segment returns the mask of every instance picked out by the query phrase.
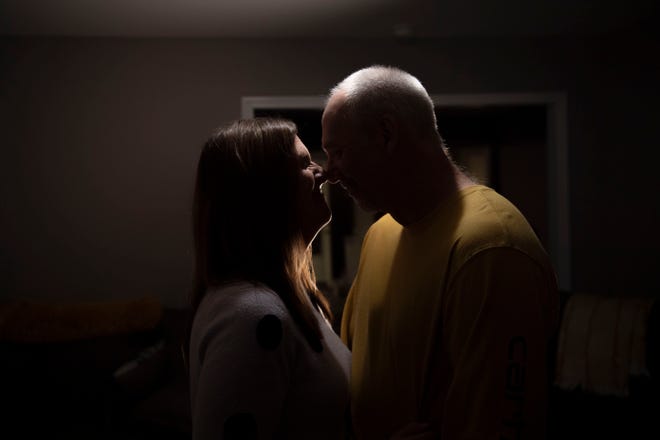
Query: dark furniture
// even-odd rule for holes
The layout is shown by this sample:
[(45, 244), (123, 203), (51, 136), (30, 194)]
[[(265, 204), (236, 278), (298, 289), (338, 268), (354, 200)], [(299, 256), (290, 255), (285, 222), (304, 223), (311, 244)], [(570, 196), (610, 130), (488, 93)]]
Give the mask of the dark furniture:
[[(48, 342), (19, 342), (7, 340), (0, 313), (0, 382), (3, 430), (13, 434), (2, 438), (133, 439), (183, 440), (191, 437), (188, 380), (182, 354), (182, 349), (189, 318), (186, 310), (163, 308), (155, 325), (143, 329), (83, 339)], [(580, 389), (568, 391), (552, 385), (550, 395), (548, 439), (660, 439), (660, 389), (659, 385), (660, 307), (655, 302), (649, 318), (646, 345), (648, 368), (651, 376), (630, 377), (630, 395), (626, 398), (599, 395)], [(570, 292), (562, 292), (562, 308), (570, 296)], [(554, 360), (550, 373), (554, 375)], [(556, 355), (556, 344), (551, 351)]]

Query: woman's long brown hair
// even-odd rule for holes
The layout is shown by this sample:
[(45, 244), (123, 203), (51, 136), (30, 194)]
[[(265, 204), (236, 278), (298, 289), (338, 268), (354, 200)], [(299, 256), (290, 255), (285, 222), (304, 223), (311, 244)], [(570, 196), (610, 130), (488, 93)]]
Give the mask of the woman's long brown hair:
[(304, 243), (296, 210), (295, 198), (299, 167), (295, 154), (295, 138), (297, 131), (295, 124), (287, 120), (264, 118), (237, 120), (217, 130), (204, 145), (198, 164), (193, 207), (193, 227), (195, 266), (193, 286), (191, 296), (192, 318), (208, 289), (236, 280), (245, 280), (264, 284), (277, 293), (312, 347), (320, 351), (322, 335), (312, 307), (319, 306), (328, 319), (332, 318), (329, 304), (317, 287), (312, 263), (311, 248)]

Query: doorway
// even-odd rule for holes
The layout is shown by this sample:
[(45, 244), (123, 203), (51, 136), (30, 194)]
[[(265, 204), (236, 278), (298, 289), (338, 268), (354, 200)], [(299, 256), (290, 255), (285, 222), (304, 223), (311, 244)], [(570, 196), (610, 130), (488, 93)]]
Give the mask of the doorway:
[[(433, 95), (439, 130), (456, 162), (479, 181), (495, 189), (516, 204), (530, 222), (550, 255), (557, 273), (560, 289), (570, 290), (570, 249), (565, 96), (560, 93), (550, 94), (495, 94)], [(333, 213), (333, 222), (323, 230), (313, 245), (314, 263), (319, 283), (342, 303), (357, 268), (362, 236), (379, 214), (367, 213), (357, 207), (339, 186), (332, 186), (326, 193)], [(279, 97), (243, 97), (242, 102), (242, 117), (273, 116), (291, 119), (298, 125), (299, 135), (316, 161), (323, 163), (325, 158), (321, 148), (321, 118), (325, 96), (283, 96)]]

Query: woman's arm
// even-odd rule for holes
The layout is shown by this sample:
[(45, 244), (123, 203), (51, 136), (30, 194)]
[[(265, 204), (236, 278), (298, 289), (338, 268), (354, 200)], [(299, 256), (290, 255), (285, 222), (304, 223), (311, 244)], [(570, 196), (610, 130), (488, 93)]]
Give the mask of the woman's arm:
[(291, 378), (292, 358), (294, 354), (290, 319), (288, 314), (276, 300), (270, 300), (267, 295), (249, 295), (228, 307), (221, 308), (206, 330), (200, 341), (199, 348), (200, 367), (193, 408), (193, 439), (271, 439), (279, 429), (289, 382)]

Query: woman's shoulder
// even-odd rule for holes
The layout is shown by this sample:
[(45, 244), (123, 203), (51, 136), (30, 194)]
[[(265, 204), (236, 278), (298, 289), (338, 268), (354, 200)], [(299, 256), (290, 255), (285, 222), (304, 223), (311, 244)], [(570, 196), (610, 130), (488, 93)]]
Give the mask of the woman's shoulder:
[(191, 366), (197, 368), (213, 357), (225, 358), (231, 356), (251, 362), (260, 356), (271, 356), (285, 363), (294, 358), (299, 339), (291, 318), (282, 302), (274, 291), (263, 285), (246, 282), (238, 282), (214, 287), (209, 289), (196, 312), (193, 322), (190, 341), (191, 359)]
[(200, 310), (208, 313), (215, 318), (231, 315), (233, 319), (240, 319), (247, 320), (260, 319), (267, 315), (273, 315), (282, 320), (288, 320), (289, 314), (285, 305), (277, 293), (264, 284), (247, 281), (237, 281), (210, 288), (200, 306)]

